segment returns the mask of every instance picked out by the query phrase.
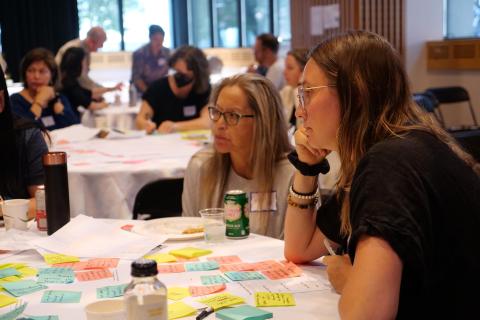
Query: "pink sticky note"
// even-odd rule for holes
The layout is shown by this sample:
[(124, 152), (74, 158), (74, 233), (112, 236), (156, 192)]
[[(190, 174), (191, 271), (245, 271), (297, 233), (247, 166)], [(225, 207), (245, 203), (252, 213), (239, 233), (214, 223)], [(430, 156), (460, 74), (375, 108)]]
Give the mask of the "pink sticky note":
[(292, 276), (288, 271), (287, 269), (282, 267), (282, 268), (271, 269), (262, 271), (261, 270), (262, 274), (263, 274), (271, 280), (283, 279), (292, 277)]
[(127, 231), (131, 231), (134, 226), (135, 225), (129, 224), (125, 224), (127, 225), (124, 225), (120, 228), (123, 230)]
[(302, 275), (303, 272), (302, 269), (292, 262), (288, 261), (281, 261), (281, 262), (283, 265), (289, 272), (291, 274), (294, 276), (298, 276)]
[(236, 271), (254, 271), (254, 267), (253, 264), (249, 263), (237, 263), (233, 264), (224, 264), (220, 265), (220, 270), (221, 272)]
[(86, 261), (82, 261), (80, 262), (73, 262), (61, 263), (52, 265), (52, 267), (67, 267), (71, 268), (75, 271), (84, 270), (87, 263)]
[(178, 273), (185, 272), (185, 268), (183, 264), (163, 264), (157, 266), (159, 274), (160, 273)]
[(206, 295), (219, 292), (225, 290), (227, 285), (223, 284), (217, 284), (219, 285), (201, 286), (189, 286), (190, 295), (194, 297)]
[(118, 258), (96, 258), (94, 259), (89, 259), (86, 263), (85, 269), (99, 269), (116, 268), (118, 264), (119, 260)]
[(94, 270), (75, 272), (76, 277), (78, 281), (90, 281), (113, 277), (113, 275), (111, 271), (107, 269), (96, 269)]
[(255, 262), (257, 263), (252, 263), (254, 269), (252, 270), (257, 271), (261, 271), (265, 270), (274, 269), (281, 267), (282, 267), (282, 264), (274, 260), (264, 260), (266, 261)]
[(242, 263), (242, 261), (238, 256), (234, 255), (230, 256), (223, 256), (211, 257), (207, 257), (207, 260), (211, 261), (215, 261), (219, 263), (220, 264), (227, 264), (238, 263)]

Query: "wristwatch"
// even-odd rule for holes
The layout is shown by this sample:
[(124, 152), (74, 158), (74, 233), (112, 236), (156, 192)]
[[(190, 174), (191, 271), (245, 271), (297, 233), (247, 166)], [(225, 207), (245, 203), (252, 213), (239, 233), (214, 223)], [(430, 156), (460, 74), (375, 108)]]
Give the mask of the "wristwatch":
[(297, 152), (294, 150), (287, 156), (292, 165), (304, 176), (316, 176), (321, 173), (324, 174), (328, 173), (330, 169), (330, 166), (327, 159), (325, 157), (319, 164), (310, 165), (299, 160)]

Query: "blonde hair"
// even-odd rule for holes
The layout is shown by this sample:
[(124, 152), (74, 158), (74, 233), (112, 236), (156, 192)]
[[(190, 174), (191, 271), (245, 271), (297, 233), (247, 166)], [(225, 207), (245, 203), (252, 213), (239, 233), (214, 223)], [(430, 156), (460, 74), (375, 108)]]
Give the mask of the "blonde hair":
[[(248, 105), (252, 108), (255, 122), (252, 142), (253, 150), (248, 160), (253, 169), (253, 178), (258, 181), (258, 191), (263, 192), (270, 192), (272, 188), (276, 164), (280, 160), (286, 158), (286, 154), (292, 149), (288, 139), (286, 123), (280, 97), (272, 83), (264, 77), (254, 74), (240, 74), (232, 77), (223, 79), (213, 92), (210, 101), (215, 105), (221, 92), (225, 87), (239, 87), (247, 98)], [(206, 196), (201, 199), (201, 208), (221, 206), (229, 172), (231, 167), (230, 154), (221, 154), (215, 151), (212, 156), (208, 159), (202, 169), (201, 178), (204, 184), (204, 192)], [(264, 214), (258, 228), (266, 233), (269, 216)], [(270, 197), (264, 197), (263, 201), (270, 201)]]
[(480, 166), (471, 155), (462, 150), (458, 143), (429, 115), (421, 110), (413, 101), (407, 77), (401, 59), (396, 51), (385, 39), (373, 33), (362, 31), (353, 31), (328, 39), (321, 43), (311, 51), (310, 57), (326, 74), (331, 84), (335, 84), (340, 103), (340, 123), (338, 131), (338, 144), (341, 166), (337, 188), (339, 200), (343, 200), (341, 214), (341, 231), (343, 235), (351, 235), (349, 200), (349, 193), (353, 177), (359, 162), (370, 148), (376, 143), (393, 136), (402, 136), (413, 130), (422, 130), (430, 133), (449, 146), (454, 153), (480, 175)]

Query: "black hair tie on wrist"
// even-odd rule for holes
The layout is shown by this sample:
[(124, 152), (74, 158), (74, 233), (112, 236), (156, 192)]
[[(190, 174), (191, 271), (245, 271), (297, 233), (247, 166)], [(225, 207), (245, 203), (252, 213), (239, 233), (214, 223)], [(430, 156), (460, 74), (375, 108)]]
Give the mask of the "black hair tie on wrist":
[(319, 163), (314, 165), (310, 165), (299, 160), (297, 152), (294, 150), (287, 156), (292, 165), (304, 176), (316, 176), (321, 173), (324, 174), (328, 173), (330, 169), (330, 166), (327, 159), (325, 158)]

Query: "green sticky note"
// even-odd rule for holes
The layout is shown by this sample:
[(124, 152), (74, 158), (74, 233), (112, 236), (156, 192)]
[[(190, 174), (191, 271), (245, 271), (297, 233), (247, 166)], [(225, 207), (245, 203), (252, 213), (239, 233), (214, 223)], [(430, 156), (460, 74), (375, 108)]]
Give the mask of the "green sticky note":
[(5, 268), (0, 270), (0, 279), (12, 276), (18, 276), (22, 274), (14, 268)]
[(263, 275), (258, 272), (235, 272), (231, 271), (233, 272), (225, 272), (225, 275), (229, 278), (234, 281), (257, 280), (261, 280), (266, 279)]
[(219, 275), (207, 275), (205, 276), (200, 276), (202, 285), (209, 285), (216, 284), (226, 283), (230, 282), (223, 277)]
[(42, 290), (47, 288), (48, 287), (31, 280), (26, 280), (22, 281), (18, 281), (14, 282), (2, 283), (2, 287), (6, 290), (11, 294), (17, 297), (32, 293), (38, 291)]
[(27, 303), (25, 303), (23, 304), (11, 311), (7, 313), (0, 315), (0, 320), (8, 320), (17, 319), (19, 315), (23, 313), (27, 305)]
[(59, 320), (59, 317), (56, 315), (49, 315), (47, 316), (27, 316), (17, 319), (18, 320)]
[(39, 269), (37, 282), (42, 283), (59, 283), (63, 284), (70, 283), (74, 282), (75, 276), (72, 268), (67, 268), (61, 267), (55, 268), (43, 268)]
[(70, 291), (52, 290), (48, 290), (44, 292), (44, 293), (41, 300), (41, 303), (76, 303), (80, 302), (82, 292)]
[(248, 305), (244, 305), (237, 307), (232, 308), (228, 308), (221, 310), (217, 311), (215, 315), (217, 319), (228, 320), (260, 320), (273, 318), (273, 313)]
[(216, 270), (220, 267), (219, 266), (218, 262), (212, 261), (206, 261), (208, 262), (190, 263), (185, 264), (185, 267), (186, 271), (205, 271)]
[(128, 284), (120, 284), (122, 285), (107, 286), (99, 288), (96, 289), (97, 295), (97, 299), (112, 298), (119, 297), (124, 295), (124, 290)]

